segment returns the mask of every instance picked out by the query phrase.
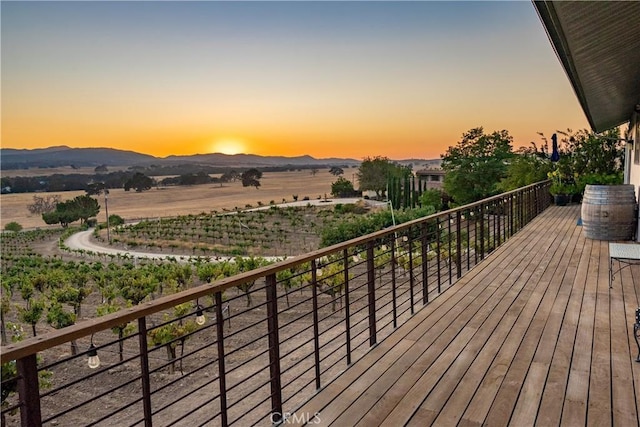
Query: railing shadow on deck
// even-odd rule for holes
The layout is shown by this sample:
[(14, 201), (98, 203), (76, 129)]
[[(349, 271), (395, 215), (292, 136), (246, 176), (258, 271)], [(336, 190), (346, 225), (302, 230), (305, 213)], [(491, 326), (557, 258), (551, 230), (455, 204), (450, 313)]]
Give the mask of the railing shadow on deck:
[[(551, 204), (547, 181), (400, 225), (229, 278), (164, 297), (2, 348), (1, 362), (15, 364), (15, 374), (2, 379), (2, 390), (16, 390), (2, 410), (3, 419), (26, 426), (51, 425), (259, 425), (283, 423), (285, 417), (388, 335)], [(86, 361), (94, 349), (102, 364), (91, 370)], [(71, 343), (82, 349), (96, 348), (69, 355)], [(50, 377), (51, 387), (39, 387), (44, 376)]]

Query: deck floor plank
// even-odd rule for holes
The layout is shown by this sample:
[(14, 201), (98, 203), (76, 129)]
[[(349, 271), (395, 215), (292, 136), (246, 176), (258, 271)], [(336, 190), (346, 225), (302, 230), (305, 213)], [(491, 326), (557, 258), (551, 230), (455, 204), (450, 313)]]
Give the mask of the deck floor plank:
[[(624, 299), (623, 293), (630, 292), (635, 297), (631, 272), (632, 270), (628, 269), (619, 275), (620, 281), (617, 285), (623, 292), (611, 292), (611, 324), (610, 328), (611, 336), (611, 380), (613, 411), (612, 421), (614, 425), (632, 425), (638, 418), (638, 401), (640, 397), (634, 393), (634, 369), (636, 379), (640, 370), (640, 363), (634, 362), (637, 352), (637, 348), (633, 339), (633, 317), (625, 318)], [(635, 298), (629, 298), (630, 300), (635, 302)]]
[(580, 206), (551, 207), (469, 271), (449, 289), (438, 296), (300, 407), (296, 413), (318, 414), (319, 425), (349, 426), (404, 425), (478, 426), (483, 425), (640, 425), (640, 363), (635, 363), (636, 349), (632, 332), (640, 285), (640, 266), (629, 267), (618, 274), (610, 291), (608, 284), (608, 243), (585, 239), (577, 221)]
[[(503, 246), (496, 251), (496, 256), (501, 256), (501, 263), (497, 264), (481, 263), (460, 280), (455, 292), (445, 292), (416, 314), (412, 320), (401, 327), (381, 344), (384, 348), (376, 348), (365, 356), (366, 363), (359, 363), (349, 369), (298, 410), (302, 413), (314, 413), (309, 411), (313, 408), (333, 406), (345, 406), (338, 403), (342, 398), (341, 393), (354, 381), (364, 373), (369, 365), (374, 363), (383, 351), (402, 337), (416, 341), (419, 340), (423, 348), (418, 347), (405, 355), (401, 363), (405, 363), (408, 357), (412, 364), (428, 348), (432, 348), (439, 338), (443, 342), (450, 341), (457, 331), (450, 326), (451, 319), (466, 321), (480, 305), (484, 300), (489, 298), (491, 294), (484, 290), (491, 285), (490, 279), (494, 273), (506, 276), (520, 265), (522, 260), (526, 253), (520, 252), (506, 251)], [(335, 413), (335, 408), (330, 410), (328, 415), (324, 413), (324, 422), (334, 421), (330, 414)], [(492, 286), (494, 291), (500, 287)], [(404, 396), (406, 389), (399, 395)], [(539, 233), (539, 239), (545, 235)], [(478, 286), (477, 281), (485, 285)], [(430, 323), (427, 319), (434, 319)]]
[[(430, 389), (433, 384), (433, 380), (441, 377), (436, 369), (431, 369), (427, 372), (423, 373), (413, 371), (405, 374), (399, 383), (405, 385), (412, 385), (410, 389), (403, 391), (403, 399), (386, 418), (383, 424), (394, 425), (408, 421), (421, 402), (419, 400), (406, 396), (417, 396), (426, 395), (426, 389)], [(542, 265), (546, 251), (540, 251), (538, 259), (534, 256), (523, 258), (523, 262), (509, 270), (510, 275), (503, 272), (494, 278), (493, 282), (502, 284), (506, 282), (515, 285), (511, 288), (510, 296), (505, 307), (510, 309), (512, 313), (519, 313), (521, 308), (517, 305), (513, 307), (513, 301), (521, 294), (525, 284), (535, 273), (541, 274), (544, 270)], [(529, 242), (532, 247), (550, 247), (557, 237), (547, 234), (547, 238), (541, 241), (533, 240)], [(436, 347), (437, 354), (441, 354), (444, 350)], [(416, 419), (421, 419), (421, 416), (416, 416)], [(438, 414), (433, 412), (429, 416)], [(449, 352), (450, 348), (445, 350)]]
[[(447, 409), (443, 416), (438, 416), (438, 420), (436, 424), (443, 425), (451, 425), (458, 421), (465, 408), (459, 401), (453, 398), (451, 403), (448, 400), (453, 392), (457, 394), (463, 391), (456, 387), (457, 383), (461, 383), (465, 377), (452, 376), (448, 372), (445, 380), (440, 383), (438, 387), (421, 408), (428, 408), (429, 412), (438, 415), (440, 410), (444, 410), (443, 406), (446, 402)], [(478, 369), (484, 366), (485, 372), (491, 363), (496, 353), (494, 349), (498, 347), (498, 343), (504, 340), (504, 336), (508, 333), (510, 329), (509, 325), (514, 323), (524, 301), (521, 299), (520, 305), (516, 303), (512, 305), (509, 312), (499, 320), (502, 331), (495, 329), (492, 331), (494, 335), (490, 337), (494, 342), (490, 343), (482, 335), (478, 334), (477, 337), (481, 343), (483, 353), (480, 360), (474, 360), (475, 371), (471, 373), (471, 377), (478, 378)], [(524, 279), (523, 285), (534, 283), (534, 280), (542, 280), (541, 269), (538, 273), (529, 277), (523, 276), (520, 280)], [(430, 424), (432, 420), (426, 414), (416, 414), (417, 420), (427, 420)], [(545, 263), (535, 259), (532, 261), (537, 264), (543, 271)], [(553, 252), (537, 252), (540, 254), (544, 254), (552, 260), (554, 256)], [(469, 384), (465, 384), (465, 388), (469, 386)], [(464, 375), (467, 376), (466, 369)], [(502, 340), (498, 339), (502, 336)]]
[[(503, 386), (505, 390), (513, 389), (514, 384), (510, 384), (513, 374), (504, 382), (509, 372), (516, 372), (515, 369), (522, 369), (526, 361), (526, 356), (532, 349), (531, 344), (524, 339), (530, 328), (531, 323), (545, 294), (558, 266), (564, 259), (564, 252), (559, 250), (562, 246), (566, 247), (566, 239), (563, 230), (558, 231), (558, 241), (552, 253), (554, 261), (544, 266), (543, 277), (536, 284), (530, 283), (531, 297), (521, 310), (517, 320), (511, 326), (508, 336), (464, 414), (465, 419), (474, 423), (482, 423), (490, 413), (493, 420), (500, 423), (490, 425), (502, 425), (508, 421), (509, 412), (507, 408), (512, 402), (500, 400), (507, 392), (501, 390)], [(517, 359), (517, 353), (521, 347), (525, 355), (523, 360)], [(511, 369), (511, 365), (515, 358), (518, 364), (517, 368)], [(569, 222), (566, 227), (574, 228)], [(510, 401), (516, 395), (507, 397)]]
[(529, 369), (523, 381), (521, 390), (517, 398), (510, 423), (514, 425), (531, 425), (535, 423), (548, 376), (554, 352), (558, 341), (558, 337), (571, 293), (573, 282), (578, 270), (582, 252), (580, 244), (582, 239), (578, 228), (573, 234), (566, 256), (569, 262), (564, 267), (564, 274), (558, 274), (561, 278), (560, 286), (554, 300), (543, 329)]
[(586, 280), (591, 259), (591, 253), (593, 246), (593, 241), (585, 240), (568, 304), (565, 312), (553, 357), (538, 412), (537, 421), (538, 425), (559, 425), (561, 420), (564, 401), (569, 374), (571, 359), (573, 355), (575, 340)]
[(600, 243), (594, 243), (588, 270), (578, 325), (571, 362), (561, 421), (562, 425), (586, 425), (587, 406), (589, 397), (589, 389), (594, 327), (597, 283), (600, 253)]
[[(610, 308), (608, 277), (609, 272), (608, 265), (608, 258), (600, 256), (596, 297), (595, 316), (589, 394), (589, 398), (587, 410), (587, 424), (606, 427), (611, 425), (611, 354), (610, 317), (609, 306)], [(601, 255), (607, 253), (608, 249), (607, 242), (600, 242)]]

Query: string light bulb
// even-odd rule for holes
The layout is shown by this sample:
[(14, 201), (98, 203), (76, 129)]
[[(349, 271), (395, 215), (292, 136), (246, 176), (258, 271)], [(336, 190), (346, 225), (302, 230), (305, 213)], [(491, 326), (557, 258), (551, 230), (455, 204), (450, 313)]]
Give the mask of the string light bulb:
[(100, 365), (100, 359), (97, 353), (97, 349), (93, 343), (91, 343), (89, 349), (87, 353), (88, 357), (88, 364), (89, 368), (94, 369), (98, 368)]
[(198, 307), (198, 311), (197, 309), (195, 321), (197, 325), (201, 326), (205, 324), (206, 322), (206, 318), (202, 309), (199, 305)]

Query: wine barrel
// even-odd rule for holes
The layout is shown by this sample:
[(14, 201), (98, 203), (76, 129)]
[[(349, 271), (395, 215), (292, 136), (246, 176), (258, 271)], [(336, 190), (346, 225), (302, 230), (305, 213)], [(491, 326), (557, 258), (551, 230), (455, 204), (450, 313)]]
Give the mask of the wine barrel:
[(634, 185), (587, 185), (583, 196), (581, 212), (583, 229), (587, 238), (598, 240), (630, 240), (634, 237), (636, 226), (636, 203)]

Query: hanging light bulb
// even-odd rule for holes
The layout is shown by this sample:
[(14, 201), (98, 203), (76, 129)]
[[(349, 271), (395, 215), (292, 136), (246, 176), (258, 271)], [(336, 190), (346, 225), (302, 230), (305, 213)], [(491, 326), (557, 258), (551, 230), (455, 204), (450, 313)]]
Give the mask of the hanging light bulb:
[(206, 318), (202, 309), (199, 305), (196, 314), (196, 318), (195, 320), (196, 324), (201, 326), (205, 324), (206, 320)]
[(88, 364), (89, 368), (94, 369), (98, 368), (100, 365), (100, 360), (95, 346), (92, 342), (87, 353), (88, 357)]

